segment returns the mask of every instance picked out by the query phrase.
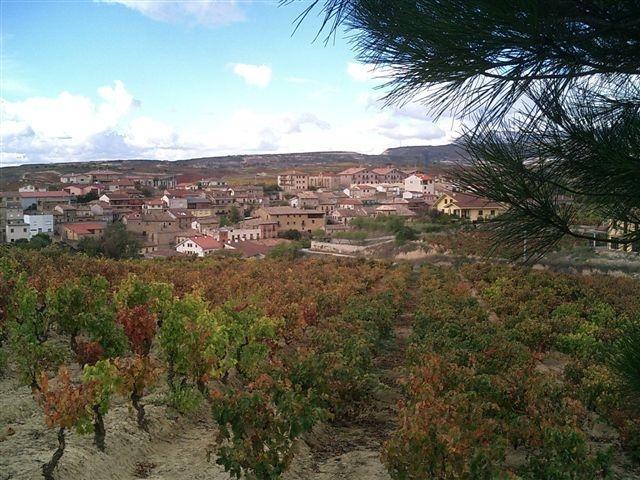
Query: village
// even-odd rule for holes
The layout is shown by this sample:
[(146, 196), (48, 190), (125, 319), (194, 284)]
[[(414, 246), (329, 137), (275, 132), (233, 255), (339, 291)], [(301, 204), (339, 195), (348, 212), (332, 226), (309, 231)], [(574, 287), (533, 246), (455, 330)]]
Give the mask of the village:
[[(450, 181), (445, 173), (425, 173), (415, 168), (377, 167), (357, 166), (335, 172), (308, 173), (302, 169), (278, 171), (276, 183), (236, 182), (229, 184), (222, 176), (197, 178), (193, 175), (136, 173), (105, 169), (60, 175), (58, 183), (21, 185), (17, 191), (0, 192), (0, 243), (12, 244), (29, 242), (35, 237), (45, 235), (52, 241), (76, 249), (89, 239), (99, 240), (110, 225), (119, 224), (137, 240), (138, 254), (145, 258), (169, 257), (189, 255), (201, 257), (220, 252), (236, 254), (248, 258), (262, 258), (279, 245), (302, 240), (307, 251), (328, 254), (357, 254), (376, 242), (361, 231), (363, 224), (378, 225), (393, 217), (401, 225), (414, 225), (419, 222), (434, 222), (438, 217), (447, 221), (473, 224), (490, 221), (505, 211), (505, 206), (460, 190)], [(594, 238), (615, 237), (623, 226), (614, 224), (594, 232)], [(609, 243), (609, 249), (633, 248)], [(388, 236), (377, 236), (381, 242), (388, 241)]]
[(0, 243), (26, 242), (38, 235), (47, 235), (54, 241), (74, 247), (87, 238), (99, 239), (110, 224), (120, 223), (139, 240), (140, 255), (148, 258), (187, 255), (205, 256), (223, 250), (230, 250), (247, 257), (262, 257), (278, 244), (302, 238), (322, 238), (326, 242), (315, 242), (322, 250), (335, 234), (349, 232), (355, 219), (397, 216), (410, 223), (430, 210), (474, 222), (490, 219), (505, 211), (503, 206), (467, 193), (458, 192), (444, 175), (428, 175), (415, 169), (402, 169), (389, 166), (380, 168), (354, 167), (335, 173), (311, 174), (296, 170), (282, 171), (277, 176), (277, 185), (252, 184), (230, 185), (222, 178), (203, 178), (184, 182), (179, 175), (137, 174), (112, 170), (96, 170), (61, 175), (58, 184), (37, 185), (25, 184), (16, 191), (0, 192)]

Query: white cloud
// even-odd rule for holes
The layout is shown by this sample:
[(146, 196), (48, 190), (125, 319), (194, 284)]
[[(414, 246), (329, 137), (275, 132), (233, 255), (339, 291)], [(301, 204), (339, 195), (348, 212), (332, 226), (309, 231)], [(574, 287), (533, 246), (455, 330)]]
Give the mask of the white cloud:
[(347, 74), (356, 81), (362, 82), (375, 80), (378, 81), (387, 81), (393, 75), (393, 70), (388, 67), (377, 67), (372, 64), (348, 62), (347, 67)]
[(37, 136), (50, 138), (71, 139), (76, 142), (81, 142), (90, 136), (108, 129), (114, 128), (122, 117), (128, 113), (134, 101), (133, 97), (125, 88), (121, 81), (116, 81), (113, 86), (106, 86), (98, 89), (98, 93), (103, 102), (97, 105), (89, 98), (84, 96), (63, 92), (54, 98), (38, 97), (30, 97), (23, 101), (10, 102), (2, 100), (2, 108), (3, 121), (30, 127)]
[(121, 4), (142, 14), (154, 20), (170, 23), (180, 23), (196, 24), (208, 26), (219, 26), (245, 20), (245, 16), (243, 11), (235, 0), (117, 0), (96, 0), (103, 3)]
[(3, 120), (0, 126), (0, 137), (2, 142), (1, 165), (106, 159), (147, 158), (170, 160), (208, 156), (238, 154), (344, 150), (366, 153), (379, 153), (388, 147), (448, 143), (453, 139), (460, 123), (448, 118), (432, 120), (418, 103), (403, 107), (382, 109), (375, 99), (361, 95), (359, 106), (350, 117), (333, 116), (330, 121), (310, 111), (285, 111), (266, 114), (247, 109), (232, 111), (220, 116), (203, 116), (194, 127), (186, 128), (175, 126), (144, 114), (143, 110), (136, 109), (136, 100), (120, 81), (111, 85), (99, 88), (96, 99), (65, 92), (53, 97), (34, 97), (21, 101), (1, 100), (0, 110)]
[(233, 72), (237, 75), (243, 78), (246, 84), (256, 86), (263, 88), (269, 84), (272, 76), (272, 69), (266, 65), (259, 65), (239, 63), (235, 63), (233, 66)]

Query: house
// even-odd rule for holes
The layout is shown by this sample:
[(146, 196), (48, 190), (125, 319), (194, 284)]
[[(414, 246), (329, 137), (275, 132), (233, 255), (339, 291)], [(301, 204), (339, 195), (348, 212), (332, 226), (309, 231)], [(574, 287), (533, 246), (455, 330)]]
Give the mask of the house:
[(199, 186), (203, 188), (218, 187), (225, 187), (227, 186), (227, 182), (223, 179), (217, 178), (205, 178), (207, 179), (202, 179), (197, 182)]
[(114, 192), (107, 192), (100, 196), (99, 200), (108, 204), (112, 207), (123, 209), (140, 210), (144, 202), (143, 195), (138, 192), (124, 191), (118, 191)]
[(296, 170), (290, 170), (281, 173), (277, 177), (277, 184), (284, 192), (293, 192), (307, 190), (309, 185), (309, 175)]
[(333, 211), (336, 207), (337, 203), (337, 197), (332, 193), (317, 193), (318, 201), (318, 206), (315, 208), (328, 214)]
[(6, 243), (13, 243), (19, 240), (29, 240), (30, 234), (29, 225), (22, 220), (9, 222), (5, 227), (5, 231), (4, 235)]
[(37, 191), (35, 192), (21, 192), (19, 193), (21, 205), (23, 210), (35, 210), (41, 212), (52, 212), (55, 206), (61, 203), (70, 203), (71, 196), (68, 192), (62, 191)]
[(409, 176), (404, 179), (404, 186), (405, 192), (417, 193), (424, 195), (435, 195), (435, 180), (432, 176), (421, 173), (417, 173)]
[(619, 240), (633, 232), (640, 230), (640, 223), (629, 222), (616, 220), (612, 220), (609, 225), (607, 231), (607, 238), (612, 241), (608, 244), (610, 250), (617, 250), (629, 252), (640, 252), (640, 240), (630, 243), (621, 244)]
[(297, 193), (295, 197), (291, 198), (290, 205), (295, 208), (309, 208), (314, 209), (319, 206), (319, 196), (314, 192), (305, 191)]
[(440, 196), (434, 205), (435, 209), (444, 213), (473, 221), (485, 220), (493, 218), (506, 211), (506, 207), (490, 200), (473, 194), (456, 192), (445, 194)]
[(333, 210), (329, 215), (329, 219), (336, 224), (348, 225), (354, 218), (367, 217), (368, 213), (364, 209), (360, 208), (346, 209), (342, 208)]
[[(121, 177), (122, 174), (120, 172), (109, 170), (93, 170), (85, 173), (85, 174), (90, 176), (92, 182), (108, 182), (113, 181)], [(72, 182), (75, 183), (81, 183), (79, 182)]]
[(337, 176), (339, 180), (338, 182), (340, 186), (347, 187), (354, 184), (374, 184), (378, 183), (378, 176), (372, 171), (363, 167), (353, 167), (344, 170), (338, 173)]
[(165, 212), (177, 221), (179, 228), (183, 229), (190, 228), (194, 228), (192, 225), (196, 217), (194, 216), (192, 211), (187, 209), (169, 209)]
[(101, 219), (101, 221), (108, 222), (114, 221), (117, 217), (117, 211), (109, 203), (98, 200), (89, 203), (91, 215), (97, 219)]
[(75, 184), (86, 185), (92, 183), (92, 177), (90, 174), (76, 173), (71, 173), (69, 174), (65, 174), (60, 176), (60, 182), (66, 184)]
[(104, 232), (105, 224), (97, 222), (80, 222), (76, 223), (68, 223), (61, 226), (61, 235), (63, 240), (67, 241), (76, 242), (86, 238), (100, 238)]
[(398, 184), (402, 183), (408, 175), (400, 169), (393, 167), (387, 167), (375, 168), (371, 170), (377, 177), (377, 183), (381, 183)]
[(20, 187), (19, 186), (18, 192), (28, 192), (45, 191), (48, 189), (44, 188), (35, 188), (37, 187), (31, 184), (27, 184), (29, 185), (24, 185)]
[(273, 207), (263, 207), (258, 209), (256, 213), (262, 220), (276, 222), (277, 226), (276, 230), (278, 233), (288, 230), (296, 230), (309, 233), (318, 229), (324, 229), (325, 223), (325, 216), (324, 212), (317, 210), (308, 210), (282, 206), (277, 206)]
[(187, 197), (187, 209), (190, 210), (195, 217), (209, 217), (215, 215), (216, 210), (209, 199), (205, 197), (195, 196), (197, 197)]
[(314, 188), (328, 190), (334, 190), (340, 188), (340, 178), (338, 175), (330, 173), (322, 173), (315, 175), (310, 175), (308, 179), (308, 184), (309, 188)]
[(377, 192), (376, 186), (367, 184), (356, 184), (344, 189), (345, 194), (352, 198), (369, 198), (375, 196)]
[(142, 207), (143, 212), (161, 211), (165, 208), (165, 203), (160, 199), (148, 199), (143, 202)]
[[(6, 227), (10, 224), (15, 225), (20, 224), (24, 228), (23, 211), (19, 192), (0, 192), (0, 243), (10, 242), (10, 237), (16, 239), (15, 235), (7, 238), (7, 231)], [(19, 233), (14, 228), (14, 232), (8, 232), (15, 234)]]
[(212, 237), (204, 236), (192, 236), (194, 237), (189, 237), (176, 245), (175, 250), (180, 253), (202, 257), (209, 255), (217, 251), (224, 249), (224, 244)]
[(259, 229), (260, 233), (260, 238), (264, 240), (265, 239), (276, 238), (278, 231), (278, 222), (271, 220), (265, 220), (259, 217), (246, 219), (238, 223), (238, 227), (247, 228), (251, 229), (255, 228)]
[(102, 193), (101, 192), (101, 188), (99, 185), (95, 185), (87, 184), (89, 185), (77, 184), (71, 184), (63, 187), (62, 190), (66, 192), (73, 197), (84, 195), (94, 191), (98, 194)]
[(375, 216), (387, 216), (392, 215), (404, 217), (409, 218), (417, 216), (416, 213), (409, 209), (406, 205), (402, 204), (388, 204), (384, 205), (381, 205), (375, 209)]
[(219, 218), (216, 216), (212, 216), (208, 217), (193, 217), (190, 227), (196, 230), (200, 233), (204, 235), (213, 235), (214, 230), (218, 229), (220, 222)]
[(135, 182), (128, 178), (119, 178), (108, 183), (107, 190), (111, 192), (122, 190), (130, 190), (135, 189)]
[(261, 231), (258, 225), (254, 227), (226, 227), (215, 229), (213, 232), (213, 237), (219, 241), (226, 244), (239, 242), (249, 240), (261, 240)]
[(176, 238), (182, 231), (178, 224), (177, 220), (167, 213), (163, 212), (152, 212), (146, 213), (134, 212), (123, 216), (122, 221), (125, 225), (127, 230), (132, 232), (140, 237), (143, 243), (151, 244), (161, 248), (171, 246), (176, 243)]
[(54, 231), (54, 220), (52, 214), (24, 214), (24, 223), (29, 225), (29, 238), (41, 233), (48, 235), (53, 235)]
[(350, 198), (341, 198), (337, 199), (336, 204), (336, 208), (341, 209), (352, 209), (359, 208), (363, 206), (363, 202), (359, 199)]

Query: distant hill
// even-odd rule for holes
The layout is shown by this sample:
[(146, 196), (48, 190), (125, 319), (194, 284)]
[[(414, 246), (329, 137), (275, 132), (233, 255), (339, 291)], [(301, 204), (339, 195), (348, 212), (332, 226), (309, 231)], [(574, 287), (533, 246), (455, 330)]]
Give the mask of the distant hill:
[(454, 163), (462, 160), (461, 149), (455, 145), (449, 144), (440, 146), (415, 146), (391, 148), (384, 151), (381, 155), (392, 159), (392, 162), (406, 163), (422, 165), (427, 165), (433, 163)]
[(198, 175), (230, 175), (253, 171), (276, 171), (283, 168), (304, 167), (321, 170), (352, 165), (387, 165), (410, 166), (421, 168), (440, 165), (445, 166), (461, 159), (458, 148), (452, 144), (441, 146), (418, 146), (391, 148), (378, 155), (371, 155), (345, 151), (307, 152), (275, 154), (256, 154), (217, 156), (170, 161), (138, 159), (40, 164), (30, 164), (0, 168), (0, 190), (15, 188), (21, 181), (40, 183), (54, 183), (60, 174), (96, 169), (111, 169), (128, 172), (168, 173)]

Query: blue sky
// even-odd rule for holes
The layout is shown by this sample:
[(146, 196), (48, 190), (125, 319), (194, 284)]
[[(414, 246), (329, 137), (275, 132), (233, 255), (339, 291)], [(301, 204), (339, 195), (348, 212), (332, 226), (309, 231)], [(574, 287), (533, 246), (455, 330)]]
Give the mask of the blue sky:
[(434, 123), (419, 104), (382, 110), (376, 85), (381, 82), (367, 65), (360, 64), (342, 34), (328, 45), (314, 39), (319, 27), (319, 17), (309, 16), (294, 35), (294, 20), (307, 4), (303, 1), (279, 8), (277, 1), (138, 1), (132, 0), (43, 2), (3, 0), (1, 4), (1, 108), (2, 164), (122, 158), (146, 158), (173, 159), (222, 154), (331, 150), (352, 150), (374, 154), (392, 146), (449, 142), (457, 124), (446, 118)]

